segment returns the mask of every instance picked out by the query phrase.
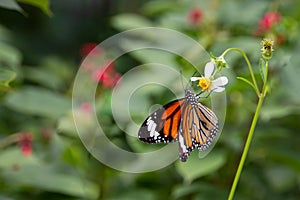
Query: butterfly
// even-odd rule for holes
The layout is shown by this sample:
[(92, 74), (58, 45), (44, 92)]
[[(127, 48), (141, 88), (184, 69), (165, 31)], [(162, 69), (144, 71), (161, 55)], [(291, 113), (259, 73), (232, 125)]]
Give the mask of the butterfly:
[(148, 116), (139, 129), (138, 136), (139, 140), (152, 144), (155, 143), (168, 143), (178, 141), (179, 156), (181, 161), (185, 162), (190, 154), (194, 149), (203, 150), (208, 148), (212, 141), (218, 130), (218, 119), (214, 112), (199, 102), (199, 95), (195, 94), (190, 90), (186, 89), (184, 98), (178, 99), (171, 102), (158, 109), (149, 116)]

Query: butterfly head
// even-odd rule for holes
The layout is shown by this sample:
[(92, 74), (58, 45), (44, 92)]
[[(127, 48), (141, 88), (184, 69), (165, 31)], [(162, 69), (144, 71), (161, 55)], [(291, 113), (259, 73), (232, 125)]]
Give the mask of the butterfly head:
[(185, 92), (185, 98), (189, 103), (193, 105), (197, 105), (198, 103), (198, 101), (199, 97), (195, 94), (190, 91), (191, 90), (186, 89)]

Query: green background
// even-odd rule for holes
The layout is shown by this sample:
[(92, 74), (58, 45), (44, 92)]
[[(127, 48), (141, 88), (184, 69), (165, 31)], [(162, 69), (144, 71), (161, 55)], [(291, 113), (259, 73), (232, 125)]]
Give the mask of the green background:
[[(231, 53), (225, 58), (230, 68), (223, 71), (230, 78), (227, 88), (227, 109), (225, 125), (219, 140), (211, 153), (203, 159), (198, 159), (197, 154), (193, 153), (188, 162), (183, 164), (179, 160), (167, 167), (157, 171), (140, 174), (131, 174), (114, 170), (104, 165), (92, 157), (84, 147), (79, 139), (73, 123), (71, 106), (72, 98), (72, 85), (81, 61), (80, 50), (83, 45), (89, 43), (99, 43), (107, 38), (124, 30), (141, 27), (152, 26), (171, 28), (189, 35), (201, 44), (208, 52), (212, 52), (217, 56), (230, 47), (237, 47), (243, 49), (251, 59), (258, 80), (259, 76), (260, 41), (265, 37), (284, 38), (282, 42), (276, 44), (274, 54), (269, 67), (270, 91), (266, 98), (234, 199), (300, 199), (300, 94), (299, 90), (300, 80), (300, 47), (299, 36), (300, 4), (297, 0), (277, 1), (266, 0), (246, 1), (225, 0), (201, 1), (176, 0), (174, 1), (162, 0), (141, 1), (137, 0), (64, 0), (1, 0), (0, 5), (0, 179), (0, 199), (10, 200), (17, 199), (142, 199), (146, 200), (159, 199), (226, 199), (234, 177), (257, 101), (255, 94), (247, 84), (236, 79), (237, 75), (249, 78), (246, 64), (237, 53)], [(116, 144), (125, 150), (159, 148), (128, 139), (113, 121), (110, 107), (111, 89), (99, 85), (96, 98), (96, 106), (103, 108), (97, 114), (104, 122), (105, 133)], [(137, 97), (144, 109), (133, 111), (132, 116), (140, 124), (148, 113), (147, 109), (154, 104), (162, 104), (174, 99), (173, 95), (160, 88)], [(146, 52), (128, 54), (115, 62), (116, 72), (123, 74), (135, 66), (156, 59), (156, 55)], [(16, 142), (7, 142), (10, 136), (22, 132), (31, 132), (34, 138), (32, 142), (33, 154), (25, 157)], [(269, 11), (277, 11), (281, 13), (281, 21), (259, 36), (254, 34), (262, 17)], [(184, 60), (174, 56), (162, 58), (162, 62), (181, 66), (184, 74), (192, 74), (193, 70)], [(198, 7), (203, 15), (197, 25), (191, 24), (188, 16), (192, 9)]]

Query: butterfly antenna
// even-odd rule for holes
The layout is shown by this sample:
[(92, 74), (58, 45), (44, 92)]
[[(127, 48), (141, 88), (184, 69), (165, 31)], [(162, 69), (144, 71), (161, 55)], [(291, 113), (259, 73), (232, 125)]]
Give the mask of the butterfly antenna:
[(180, 77), (182, 88), (186, 89), (185, 88), (183, 82), (183, 73), (181, 68), (180, 70)]

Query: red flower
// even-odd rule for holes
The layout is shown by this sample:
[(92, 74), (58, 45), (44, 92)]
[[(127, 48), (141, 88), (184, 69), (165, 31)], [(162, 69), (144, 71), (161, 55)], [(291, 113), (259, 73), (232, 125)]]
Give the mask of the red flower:
[(203, 17), (203, 15), (204, 15), (202, 10), (201, 9), (196, 7), (197, 8), (193, 8), (192, 11), (191, 9), (188, 15), (188, 22), (193, 25), (195, 26), (199, 25), (200, 22)]
[(87, 43), (83, 45), (80, 49), (80, 56), (83, 57), (87, 56), (92, 50), (93, 52), (93, 54), (98, 55), (102, 53), (102, 49), (98, 47), (96, 43)]
[(21, 149), (24, 156), (28, 156), (31, 155), (32, 151), (32, 142), (33, 138), (31, 133), (23, 133), (19, 135), (18, 142), (19, 146)]
[(260, 36), (267, 32), (271, 30), (274, 25), (278, 24), (281, 20), (281, 16), (280, 12), (276, 11), (268, 11), (259, 21), (258, 27), (256, 29), (254, 33), (256, 36)]
[(280, 22), (281, 18), (281, 14), (279, 12), (275, 11), (270, 11), (266, 13), (259, 22), (259, 25), (262, 29), (263, 30), (267, 31), (268, 30), (272, 28), (273, 26), (274, 25)]
[(92, 79), (100, 83), (106, 88), (113, 88), (121, 76), (118, 72), (115, 71), (112, 61), (109, 60), (105, 62), (105, 63), (103, 66), (92, 73)]
[(90, 103), (88, 102), (83, 102), (80, 106), (80, 110), (81, 110), (87, 113), (91, 113), (92, 111), (92, 107)]

